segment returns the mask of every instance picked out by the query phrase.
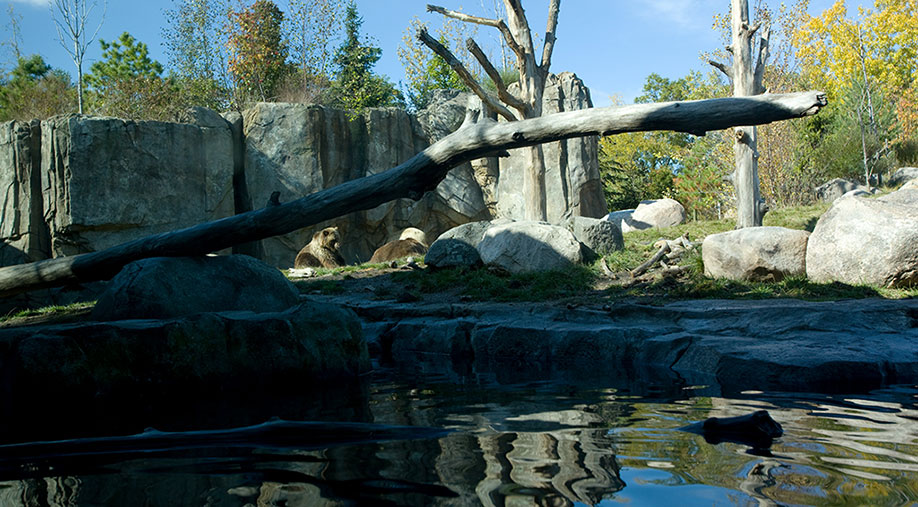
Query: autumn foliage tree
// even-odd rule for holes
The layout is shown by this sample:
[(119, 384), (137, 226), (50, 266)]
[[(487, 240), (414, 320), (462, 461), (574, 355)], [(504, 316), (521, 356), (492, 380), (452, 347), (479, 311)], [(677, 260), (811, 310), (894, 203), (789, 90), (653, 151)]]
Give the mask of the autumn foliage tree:
[(228, 40), (229, 58), (229, 69), (242, 100), (267, 100), (274, 97), (277, 87), (289, 70), (287, 63), (288, 48), (282, 37), (282, 29), (284, 18), (283, 12), (271, 0), (257, 0), (254, 4), (239, 11), (231, 11), (230, 16), (230, 36)]

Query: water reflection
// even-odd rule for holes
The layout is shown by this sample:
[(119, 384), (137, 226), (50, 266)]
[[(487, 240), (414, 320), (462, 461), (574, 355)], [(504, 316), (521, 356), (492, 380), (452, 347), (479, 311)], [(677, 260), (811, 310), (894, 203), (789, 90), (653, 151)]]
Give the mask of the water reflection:
[[(351, 414), (377, 425), (407, 425), (450, 429), (450, 433), (434, 438), (411, 435), (309, 448), (278, 447), (263, 443), (223, 449), (172, 450), (99, 460), (85, 457), (63, 470), (57, 461), (39, 461), (0, 473), (0, 506), (129, 505), (467, 505), (601, 505), (618, 503), (698, 505), (865, 504), (894, 505), (918, 502), (918, 388), (896, 388), (853, 397), (794, 394), (747, 393), (735, 399), (700, 396), (703, 391), (664, 387), (650, 393), (619, 386), (599, 389), (565, 382), (538, 382), (509, 386), (468, 378), (461, 382), (417, 378), (408, 383), (380, 378), (370, 385)], [(710, 445), (700, 436), (676, 430), (686, 424), (710, 417), (729, 417), (765, 409), (784, 427), (784, 435), (773, 444), (771, 457), (751, 456), (745, 446), (729, 443)], [(333, 421), (334, 414), (298, 407), (289, 408)]]

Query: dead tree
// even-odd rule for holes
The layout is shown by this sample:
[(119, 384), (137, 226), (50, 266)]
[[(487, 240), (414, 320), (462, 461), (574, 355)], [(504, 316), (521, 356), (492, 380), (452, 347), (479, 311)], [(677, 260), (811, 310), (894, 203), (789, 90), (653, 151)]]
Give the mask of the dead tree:
[[(542, 100), (553, 51), (560, 4), (560, 0), (550, 0), (547, 25), (541, 56), (538, 60), (528, 22), (520, 0), (504, 0), (508, 21), (473, 16), (432, 5), (427, 6), (428, 12), (435, 12), (458, 20), (497, 28), (516, 57), (516, 63), (519, 74), (519, 90), (517, 95), (512, 94), (503, 82), (498, 71), (473, 39), (467, 39), (467, 47), (496, 86), (498, 97), (494, 98), (483, 89), (473, 76), (452, 53), (423, 30), (418, 33), (419, 40), (444, 59), (456, 72), (467, 86), (492, 110), (509, 121), (537, 118), (542, 115)], [(534, 145), (529, 148), (528, 170), (525, 174), (523, 192), (526, 197), (526, 213), (528, 219), (545, 221), (546, 215), (545, 163), (541, 145)]]
[(724, 129), (732, 126), (762, 124), (815, 114), (827, 103), (824, 93), (812, 91), (788, 94), (609, 107), (559, 113), (538, 118), (501, 124), (487, 119), (475, 121), (483, 112), (469, 114), (460, 128), (398, 166), (381, 173), (347, 182), (293, 201), (167, 233), (152, 235), (100, 251), (0, 268), (0, 297), (46, 287), (111, 278), (130, 262), (149, 257), (202, 255), (236, 245), (284, 234), (356, 211), (370, 209), (397, 198), (420, 199), (424, 193), (434, 190), (451, 168), (478, 158), (497, 155), (508, 149), (532, 146), (575, 137), (643, 131), (670, 130), (702, 135), (707, 131)]
[[(732, 44), (727, 49), (732, 55), (732, 65), (711, 61), (712, 65), (724, 73), (732, 82), (734, 97), (745, 97), (763, 94), (765, 90), (763, 82), (766, 61), (769, 55), (769, 42), (770, 28), (763, 28), (755, 60), (753, 60), (753, 38), (760, 28), (758, 24), (750, 26), (748, 0), (731, 0)], [(734, 149), (735, 159), (735, 171), (733, 177), (733, 182), (737, 198), (737, 228), (761, 226), (766, 208), (760, 197), (758, 171), (757, 134), (755, 126), (739, 126), (734, 129), (735, 137)]]
[(60, 44), (68, 53), (77, 69), (78, 113), (84, 114), (83, 91), (83, 72), (82, 67), (85, 53), (97, 34), (104, 20), (104, 12), (98, 25), (92, 35), (87, 37), (87, 28), (86, 23), (96, 3), (87, 8), (86, 0), (54, 0), (52, 14), (52, 18), (56, 27)]

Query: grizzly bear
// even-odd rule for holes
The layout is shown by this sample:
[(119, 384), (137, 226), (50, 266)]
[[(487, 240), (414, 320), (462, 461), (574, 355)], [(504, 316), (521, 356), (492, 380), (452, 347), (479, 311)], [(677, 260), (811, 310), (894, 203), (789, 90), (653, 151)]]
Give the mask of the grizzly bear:
[(300, 250), (295, 259), (294, 268), (299, 269), (307, 267), (322, 267), (331, 268), (343, 266), (346, 264), (339, 251), (340, 243), (340, 237), (337, 227), (329, 227), (315, 233), (310, 242)]
[(429, 247), (424, 243), (425, 237), (423, 231), (415, 228), (409, 227), (402, 232), (398, 240), (388, 242), (376, 250), (372, 256), (369, 262), (374, 263), (378, 263), (387, 262), (410, 256), (416, 256), (423, 257), (426, 253)]

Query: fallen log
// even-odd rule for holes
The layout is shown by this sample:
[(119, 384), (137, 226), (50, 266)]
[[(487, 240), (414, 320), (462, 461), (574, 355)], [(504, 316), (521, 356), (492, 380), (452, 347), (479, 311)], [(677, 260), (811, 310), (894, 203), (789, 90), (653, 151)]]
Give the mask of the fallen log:
[(643, 131), (670, 130), (702, 135), (706, 132), (737, 126), (758, 125), (815, 114), (828, 103), (823, 92), (810, 92), (609, 107), (559, 113), (522, 121), (499, 123), (486, 119), (476, 123), (468, 121), (455, 132), (438, 141), (399, 166), (377, 174), (347, 182), (289, 202), (171, 232), (148, 236), (100, 251), (0, 268), (0, 297), (42, 288), (80, 282), (109, 279), (128, 263), (148, 257), (201, 255), (244, 243), (284, 234), (356, 211), (371, 209), (386, 202), (400, 198), (420, 199), (424, 193), (435, 189), (450, 169), (463, 163), (507, 150), (576, 137)]

